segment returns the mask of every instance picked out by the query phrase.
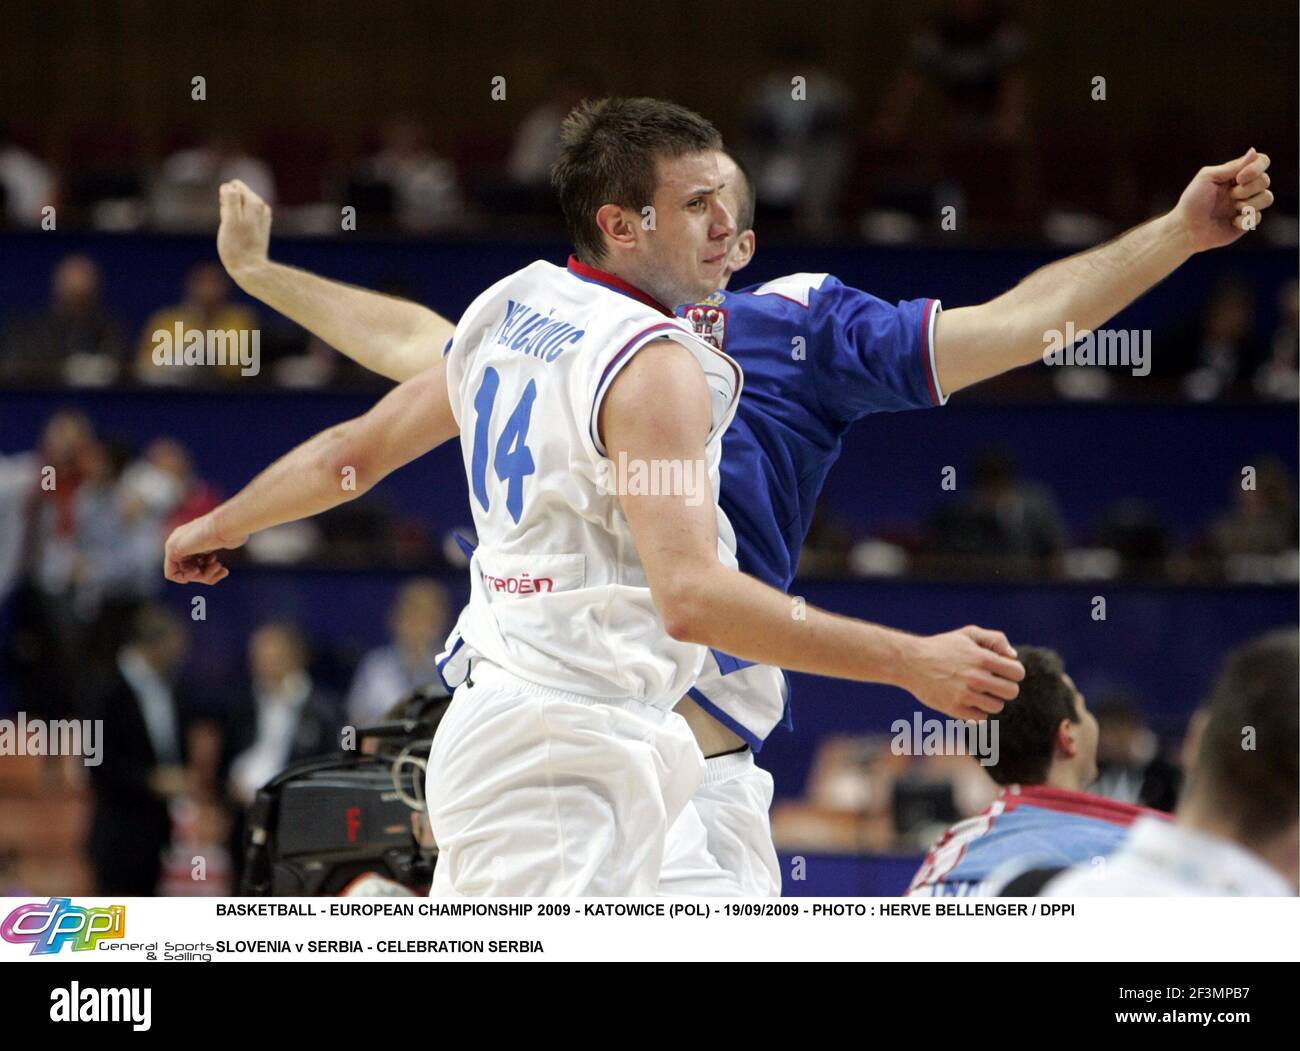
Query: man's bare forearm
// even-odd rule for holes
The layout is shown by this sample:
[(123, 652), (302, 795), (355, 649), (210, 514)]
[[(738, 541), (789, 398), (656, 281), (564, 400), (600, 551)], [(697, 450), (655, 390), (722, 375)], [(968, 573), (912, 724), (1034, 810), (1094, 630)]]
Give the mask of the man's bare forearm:
[(283, 314), (365, 368), (400, 382), (408, 379), (435, 361), (454, 331), (453, 323), (419, 304), (328, 279), (282, 263), (266, 261), (245, 270), (232, 271), (232, 278), (250, 295)]
[(344, 423), (322, 432), (300, 445), (265, 469), (237, 494), (210, 513), (212, 527), (220, 539), (241, 538), (277, 525), (313, 516), (359, 496), (371, 487), (355, 468), (345, 462), (348, 458), (350, 423)]
[(1007, 293), (979, 306), (944, 310), (936, 320), (935, 349), (940, 386), (947, 394), (1008, 370), (1042, 360), (1049, 331), (1064, 332), (1071, 322), (1077, 336), (1097, 328), (1174, 271), (1194, 253), (1185, 230), (1171, 213), (1146, 222), (1112, 241), (1037, 269)]
[(681, 578), (680, 600), (664, 613), (671, 633), (749, 661), (773, 665), (796, 671), (867, 682), (901, 685), (907, 680), (908, 663), (916, 657), (921, 638), (871, 623), (830, 613), (715, 562)]

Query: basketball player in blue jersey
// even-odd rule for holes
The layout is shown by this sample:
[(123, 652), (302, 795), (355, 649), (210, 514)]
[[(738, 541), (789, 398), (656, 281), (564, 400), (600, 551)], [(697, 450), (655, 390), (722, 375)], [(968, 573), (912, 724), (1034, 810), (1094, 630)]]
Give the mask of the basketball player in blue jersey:
[[(1257, 224), (1270, 203), (1268, 158), (1252, 149), (1233, 161), (1199, 171), (1172, 211), (1092, 250), (1049, 264), (988, 304), (945, 310), (929, 297), (891, 305), (824, 274), (796, 274), (737, 292), (722, 291), (678, 310), (699, 334), (742, 364), (747, 379), (735, 419), (723, 438), (721, 507), (735, 527), (739, 569), (785, 591), (790, 585), (819, 492), (852, 422), (870, 413), (941, 405), (957, 390), (1042, 358), (1044, 332), (1072, 324), (1081, 334), (1102, 324), (1197, 252), (1228, 245)], [(752, 761), (764, 738), (786, 715), (786, 693), (773, 671), (715, 652), (679, 710), (691, 725), (707, 761), (705, 777), (683, 822), (681, 850), (668, 850), (660, 888), (671, 892), (706, 893), (719, 886), (691, 858), (685, 838), (707, 836), (708, 851), (748, 894), (776, 894), (781, 886), (767, 818), (772, 779)], [(422, 307), (333, 282), (268, 260), (270, 209), (240, 183), (225, 186), (218, 249), (231, 276), (245, 291), (290, 317), (354, 360), (392, 379), (403, 380), (437, 363), (455, 325)], [(728, 249), (727, 279), (748, 264), (755, 249), (752, 190), (726, 155), (720, 158), (721, 191), (739, 222)], [(1004, 641), (968, 627), (968, 639), (1000, 649)], [(939, 648), (952, 642), (953, 633), (928, 640), (940, 667)]]

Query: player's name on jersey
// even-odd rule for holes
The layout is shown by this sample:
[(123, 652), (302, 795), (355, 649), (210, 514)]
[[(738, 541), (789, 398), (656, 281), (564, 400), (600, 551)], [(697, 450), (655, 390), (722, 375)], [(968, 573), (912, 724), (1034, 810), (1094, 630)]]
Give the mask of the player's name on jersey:
[(536, 357), (549, 364), (581, 340), (586, 331), (564, 319), (553, 317), (553, 309), (546, 313), (514, 300), (508, 300), (505, 317), (492, 336), (492, 341), (513, 350)]

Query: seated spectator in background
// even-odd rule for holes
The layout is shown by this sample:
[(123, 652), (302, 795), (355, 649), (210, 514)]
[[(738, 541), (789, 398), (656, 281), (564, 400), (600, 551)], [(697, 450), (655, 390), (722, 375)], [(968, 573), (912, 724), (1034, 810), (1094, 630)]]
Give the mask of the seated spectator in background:
[(446, 636), (447, 598), (444, 589), (432, 579), (418, 579), (403, 586), (390, 614), (389, 626), (393, 642), (368, 652), (358, 666), (347, 698), (347, 717), (354, 726), (363, 727), (383, 720), (387, 712), (406, 694), (439, 678), (436, 657)]
[(14, 142), (4, 127), (0, 125), (0, 226), (7, 224), (16, 227), (35, 227), (40, 225), (43, 207), (55, 205), (56, 185), (49, 167), (40, 159)]
[(1292, 281), (1280, 288), (1278, 299), (1279, 323), (1271, 343), (1268, 358), (1255, 374), (1254, 389), (1259, 396), (1272, 400), (1293, 401), (1300, 399), (1300, 364), (1297, 357), (1300, 352), (1300, 282)]
[(1242, 478), (1234, 479), (1232, 489), (1235, 506), (1231, 511), (1219, 517), (1212, 526), (1212, 542), (1216, 553), (1228, 559), (1238, 556), (1263, 556), (1278, 555), (1295, 550), (1299, 541), (1294, 484), (1284, 464), (1275, 457), (1270, 457), (1257, 464), (1253, 487), (1245, 489)]
[(1162, 755), (1160, 740), (1140, 712), (1137, 702), (1128, 696), (1116, 693), (1105, 698), (1096, 706), (1095, 713), (1099, 729), (1097, 750), (1099, 775), (1093, 789), (1098, 795), (1121, 802), (1130, 803), (1166, 812), (1172, 812), (1181, 788), (1182, 775), (1177, 765)]
[(1173, 340), (1184, 349), (1179, 357), (1189, 367), (1182, 379), (1183, 393), (1192, 401), (1209, 401), (1223, 396), (1250, 374), (1265, 357), (1256, 334), (1256, 306), (1255, 293), (1249, 284), (1239, 278), (1231, 277), (1220, 281), (1211, 294), (1195, 327), (1175, 334)]
[(1286, 896), (1300, 892), (1300, 764), (1297, 740), (1300, 735), (1300, 646), (1294, 626), (1260, 637), (1230, 653), (1210, 700), (1187, 788), (1172, 822), (1140, 818), (1122, 848), (1097, 867), (1079, 866), (1054, 877), (1049, 869), (1030, 873), (1008, 885), (1008, 892), (1037, 893), (1050, 897), (1105, 896)]
[(557, 69), (548, 79), (549, 93), (523, 120), (516, 130), (503, 170), (484, 179), (478, 189), (478, 196), (485, 210), (493, 217), (526, 215), (552, 219), (555, 202), (550, 182), (550, 171), (560, 153), (560, 126), (565, 116), (583, 99), (600, 97), (605, 94), (598, 79), (588, 70), (572, 67)]
[(835, 233), (850, 145), (849, 124), (851, 96), (845, 84), (823, 67), (819, 46), (812, 39), (791, 39), (778, 65), (751, 92), (743, 155), (752, 170), (753, 184), (760, 210), (760, 221), (790, 219), (801, 233), (815, 237), (828, 237)]
[(108, 663), (125, 641), (124, 632), (138, 609), (161, 590), (157, 570), (163, 541), (162, 524), (122, 487), (122, 474), (129, 456), (125, 449), (112, 443), (97, 443), (91, 450), (76, 501), (76, 559), (73, 568), (73, 599), (77, 617), (86, 627), (86, 646), (81, 655), (92, 675), (98, 674), (99, 665)]
[(1033, 137), (1028, 125), (1026, 58), (1028, 36), (1006, 4), (993, 0), (951, 0), (941, 5), (900, 51), (901, 60), (870, 127), (867, 180), (872, 192), (861, 230), (869, 239), (884, 242), (905, 241), (934, 228), (934, 218), (943, 207), (952, 206), (963, 216), (957, 230), (1004, 225), (1018, 214), (1031, 193), (1027, 152)]
[(236, 136), (216, 135), (197, 146), (179, 150), (164, 161), (151, 193), (151, 206), (155, 224), (162, 229), (182, 230), (215, 228), (219, 219), (218, 188), (224, 182), (236, 179), (243, 181), (270, 205), (276, 203), (274, 176), (266, 163), (248, 153)]
[(102, 306), (102, 276), (99, 266), (86, 255), (66, 256), (53, 270), (49, 305), (37, 313), (9, 324), (0, 347), (0, 380), (7, 382), (65, 382), (75, 385), (100, 386), (113, 382), (127, 358), (128, 346), (118, 321)]
[(413, 117), (402, 116), (386, 121), (380, 133), (379, 151), (361, 161), (350, 183), (346, 203), (356, 207), (359, 217), (366, 216), (387, 221), (408, 232), (425, 233), (453, 228), (464, 219), (464, 202), (454, 165), (434, 152), (429, 143), (426, 127)]
[(994, 450), (981, 454), (975, 462), (973, 490), (958, 485), (954, 505), (941, 510), (932, 521), (929, 551), (940, 557), (949, 571), (960, 572), (975, 567), (977, 572), (990, 570), (1040, 576), (1052, 570), (1067, 541), (1065, 526), (1053, 495), (1046, 487), (1023, 480), (1009, 453)]
[(1093, 530), (1092, 545), (1094, 549), (1110, 552), (1118, 558), (1117, 569), (1119, 574), (1127, 578), (1144, 577), (1161, 577), (1166, 571), (1167, 561), (1171, 552), (1170, 531), (1158, 506), (1153, 502), (1136, 498), (1124, 498), (1107, 507), (1102, 513)]
[(1090, 862), (1115, 850), (1143, 808), (1106, 799), (1083, 791), (1097, 776), (1098, 726), (1055, 652), (1034, 646), (1016, 647), (1026, 673), (1017, 698), (996, 715), (989, 715), (990, 731), (995, 725), (997, 761), (983, 769), (1005, 790), (983, 813), (955, 824), (931, 848), (907, 891), (910, 896), (976, 895), (989, 892), (984, 883), (1001, 867), (1017, 863), (1029, 868)]
[(306, 642), (299, 630), (290, 623), (272, 622), (259, 627), (250, 637), (248, 649), (250, 688), (238, 701), (228, 720), (225, 745), (228, 794), (242, 808), (251, 804), (259, 788), (290, 765), (302, 759), (339, 750), (342, 721), (335, 696), (314, 684), (309, 674)]
[(149, 318), (141, 332), (135, 363), (135, 375), (140, 382), (152, 385), (199, 385), (219, 380), (234, 381), (242, 377), (238, 351), (228, 352), (228, 365), (207, 365), (159, 364), (155, 362), (155, 348), (164, 344), (159, 343), (160, 334), (166, 333), (171, 345), (175, 344), (176, 325), (182, 325), (182, 333), (218, 331), (228, 333), (228, 345), (237, 348), (241, 332), (251, 333), (258, 327), (257, 315), (247, 306), (230, 302), (230, 284), (219, 264), (197, 264), (187, 275), (184, 288), (184, 298), (180, 303), (157, 311)]
[(946, 123), (939, 129), (927, 125), (925, 135), (978, 141), (1012, 143), (1022, 135), (1025, 126), (1026, 94), (1022, 64), (1028, 41), (1023, 29), (998, 0), (949, 0), (928, 25), (923, 26), (910, 43), (909, 58), (885, 96), (873, 128), (873, 137), (881, 142), (900, 138), (909, 126), (914, 126), (914, 111), (927, 87), (936, 91), (942, 99), (937, 111)]
[(143, 457), (131, 464), (124, 473), (122, 483), (130, 499), (139, 502), (145, 513), (158, 519), (165, 534), (177, 526), (205, 514), (220, 502), (219, 490), (196, 474), (190, 454), (181, 443), (171, 438), (159, 438), (148, 444)]
[(90, 717), (103, 720), (101, 764), (89, 768), (94, 802), (88, 848), (97, 877), (97, 894), (142, 896), (155, 894), (161, 870), (161, 855), (171, 836), (170, 802), (185, 792), (188, 782), (184, 767), (183, 709), (177, 695), (176, 679), (187, 654), (188, 638), (182, 622), (163, 607), (147, 606), (134, 619), (128, 644), (119, 652), (110, 675), (99, 683), (89, 706)]

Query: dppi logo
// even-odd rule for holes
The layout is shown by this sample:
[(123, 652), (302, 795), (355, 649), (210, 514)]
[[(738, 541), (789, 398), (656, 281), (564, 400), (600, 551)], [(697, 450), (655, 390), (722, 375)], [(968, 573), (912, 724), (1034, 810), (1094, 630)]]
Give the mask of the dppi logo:
[(52, 898), (47, 903), (22, 905), (10, 912), (0, 926), (0, 938), (11, 943), (33, 943), (31, 955), (56, 953), (66, 942), (71, 942), (73, 951), (94, 949), (98, 941), (105, 938), (123, 938), (125, 930), (125, 906), (116, 905), (105, 908), (85, 908), (71, 905), (69, 898)]

